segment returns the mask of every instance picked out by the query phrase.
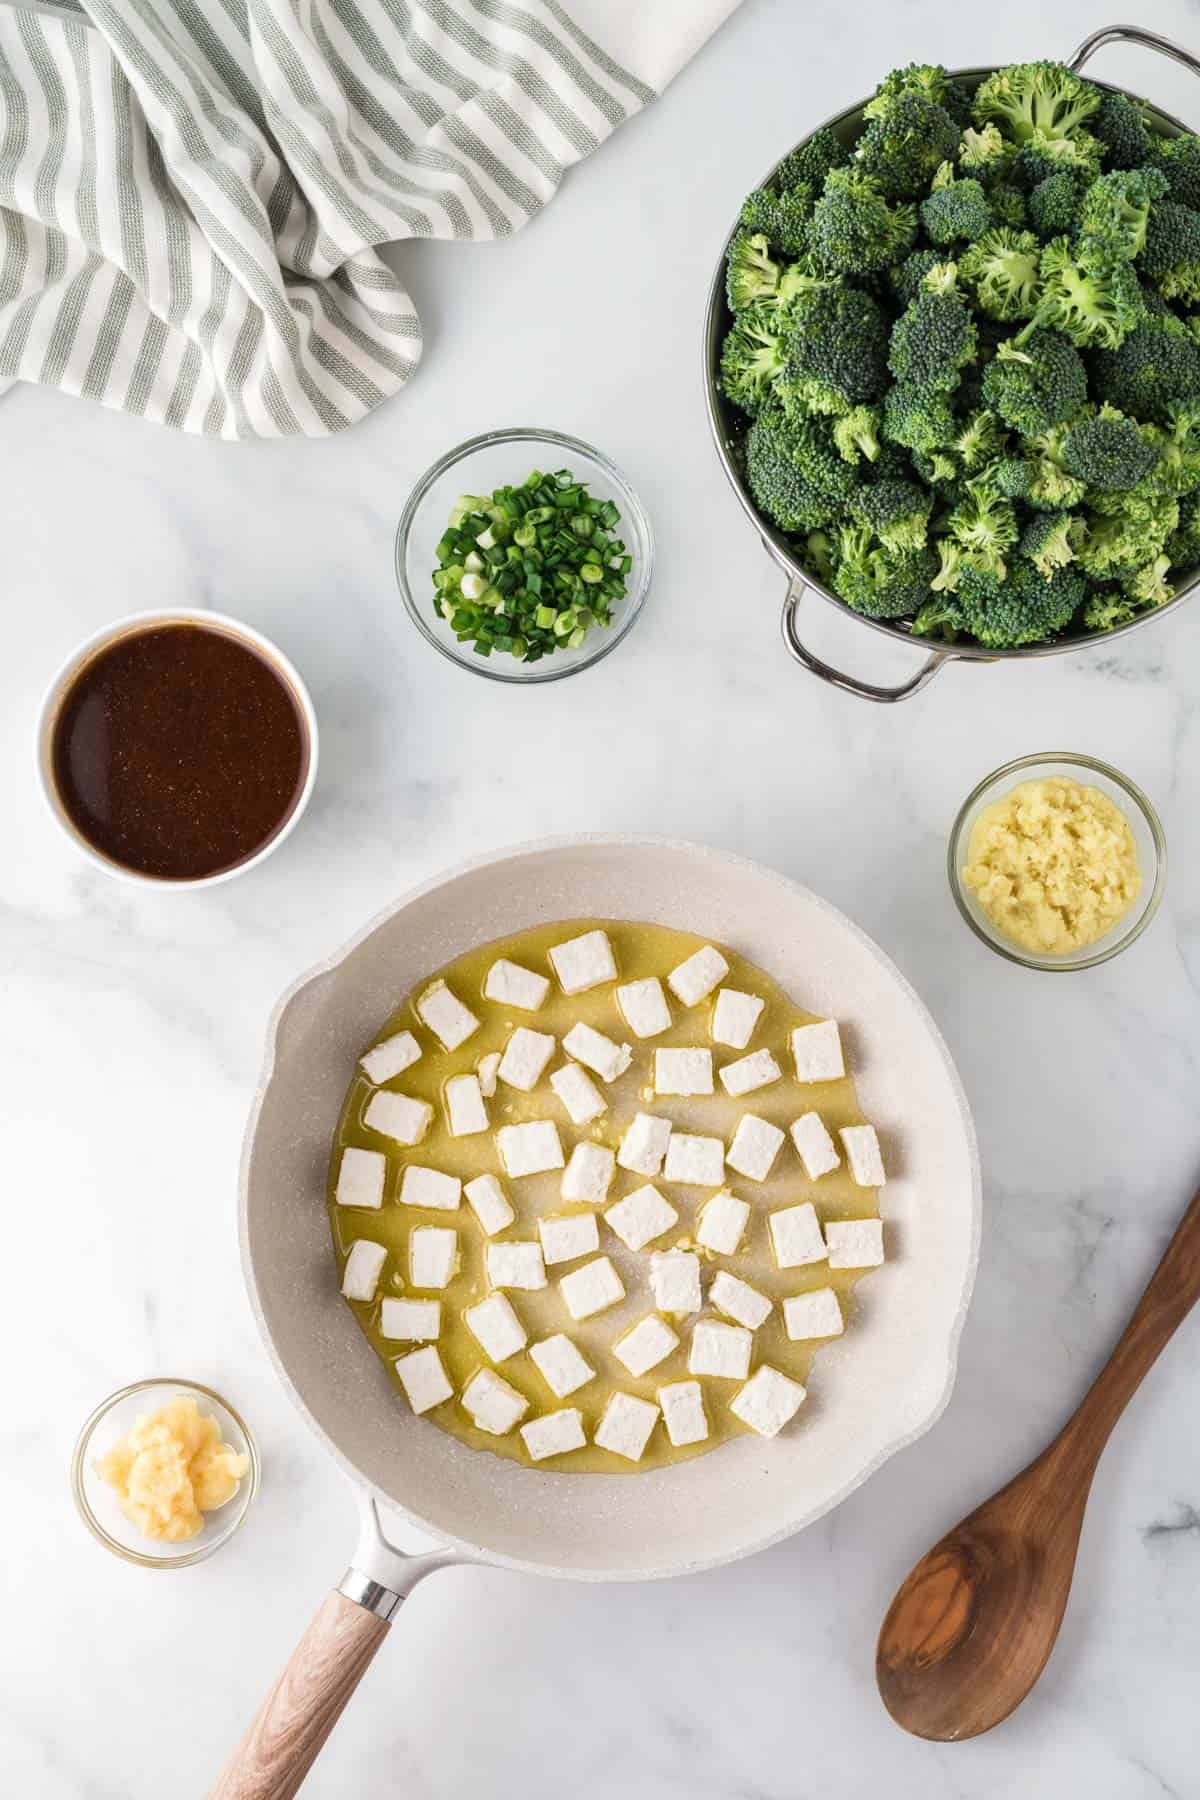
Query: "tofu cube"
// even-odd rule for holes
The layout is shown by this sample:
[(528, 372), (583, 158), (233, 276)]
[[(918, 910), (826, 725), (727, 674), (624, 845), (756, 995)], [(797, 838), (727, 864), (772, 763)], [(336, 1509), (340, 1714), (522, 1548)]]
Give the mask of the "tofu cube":
[(626, 1044), (618, 1044), (582, 1021), (572, 1027), (563, 1038), (563, 1048), (566, 1053), (595, 1072), (606, 1082), (611, 1082), (628, 1069), (632, 1060), (632, 1048)]
[(563, 1299), (573, 1319), (580, 1321), (609, 1308), (624, 1297), (625, 1288), (617, 1271), (608, 1256), (600, 1256), (560, 1279), (559, 1286)]
[(551, 1121), (535, 1121), (522, 1124), (502, 1127), (496, 1132), (496, 1143), (507, 1174), (511, 1177), (517, 1178), (562, 1168), (564, 1164), (563, 1152), (556, 1125)]
[(357, 1239), (352, 1243), (344, 1266), (341, 1292), (346, 1298), (368, 1303), (374, 1299), (380, 1275), (387, 1256), (387, 1246), (365, 1239)]
[(499, 1079), (519, 1091), (530, 1092), (536, 1086), (555, 1049), (555, 1038), (551, 1035), (520, 1025), (510, 1035), (498, 1069)]
[(853, 1181), (861, 1187), (878, 1188), (885, 1184), (886, 1177), (877, 1135), (873, 1125), (859, 1125), (840, 1129), (840, 1134)]
[(650, 1280), (656, 1307), (661, 1312), (672, 1314), (688, 1314), (699, 1311), (701, 1304), (701, 1291), (699, 1258), (694, 1252), (672, 1250), (651, 1254)]
[(739, 1325), (754, 1332), (766, 1321), (772, 1309), (772, 1301), (753, 1286), (725, 1270), (721, 1270), (714, 1276), (709, 1289), (709, 1300), (719, 1311)]
[(460, 1204), (462, 1186), (461, 1179), (421, 1165), (411, 1164), (404, 1169), (399, 1194), (400, 1204), (445, 1211), (457, 1210)]
[(697, 1004), (716, 988), (729, 972), (729, 966), (723, 955), (714, 946), (706, 946), (696, 952), (670, 972), (667, 978), (670, 989), (683, 1006), (690, 1007)]
[(455, 1230), (441, 1227), (419, 1226), (411, 1230), (409, 1241), (409, 1268), (411, 1285), (416, 1289), (431, 1290), (445, 1288), (452, 1278), (458, 1261), (458, 1238)]
[(691, 1185), (720, 1187), (724, 1178), (724, 1145), (722, 1139), (703, 1136), (673, 1132), (667, 1146), (664, 1175), (665, 1180)]
[(389, 1090), (379, 1090), (372, 1096), (363, 1114), (364, 1125), (407, 1147), (415, 1146), (423, 1139), (433, 1118), (433, 1107), (426, 1102)]
[(463, 1388), (461, 1403), (478, 1429), (491, 1435), (504, 1436), (513, 1428), (529, 1409), (529, 1401), (493, 1370), (485, 1368), (477, 1372)]
[(452, 1136), (460, 1137), (478, 1134), (487, 1130), (489, 1121), (478, 1075), (469, 1073), (454, 1077), (447, 1081), (444, 1089), (449, 1131)]
[(381, 1303), (380, 1332), (387, 1339), (419, 1341), (436, 1339), (440, 1335), (441, 1305), (439, 1301), (418, 1300), (403, 1298), (384, 1298)]
[(660, 1048), (655, 1052), (654, 1071), (655, 1091), (660, 1094), (684, 1096), (710, 1095), (714, 1092), (711, 1050), (699, 1048)]
[(507, 1297), (501, 1293), (492, 1293), (483, 1300), (463, 1310), (463, 1320), (490, 1360), (497, 1363), (506, 1360), (524, 1349), (528, 1340), (524, 1326)]
[(537, 1221), (545, 1265), (551, 1265), (572, 1261), (599, 1249), (599, 1235), (596, 1217), (591, 1213), (582, 1213), (569, 1216), (543, 1218)]
[(594, 1378), (596, 1371), (566, 1334), (558, 1333), (530, 1347), (530, 1357), (553, 1393), (559, 1398), (565, 1398)]
[(453, 1389), (436, 1348), (426, 1347), (409, 1353), (395, 1360), (394, 1366), (412, 1411), (419, 1415), (453, 1396)]
[(515, 1217), (514, 1209), (504, 1193), (497, 1178), (491, 1174), (485, 1174), (466, 1183), (465, 1194), (485, 1235), (492, 1237), (512, 1224)]
[(549, 1083), (575, 1126), (584, 1126), (607, 1111), (608, 1102), (587, 1073), (578, 1063), (570, 1062), (551, 1074)]
[(661, 982), (654, 976), (619, 986), (616, 991), (618, 1004), (629, 1028), (640, 1040), (655, 1037), (670, 1027), (671, 1016)]
[(418, 1015), (447, 1051), (454, 1051), (478, 1029), (480, 1021), (454, 994), (444, 980), (439, 979), (422, 993), (415, 1004)]
[(679, 1213), (652, 1185), (647, 1184), (607, 1208), (604, 1215), (609, 1226), (631, 1251), (638, 1251), (678, 1223)]
[(481, 1058), (477, 1070), (477, 1075), (481, 1093), (485, 1099), (494, 1097), (496, 1091), (499, 1068), (502, 1059), (501, 1052), (491, 1052)]
[(722, 1189), (707, 1202), (700, 1213), (696, 1231), (696, 1240), (700, 1246), (720, 1255), (731, 1255), (735, 1253), (742, 1238), (750, 1212), (750, 1205), (735, 1197), (728, 1189)]
[(544, 1004), (550, 985), (548, 978), (504, 958), (499, 958), (488, 970), (483, 989), (484, 997), (496, 1003), (528, 1011), (536, 1011)]
[(782, 1071), (771, 1052), (766, 1049), (760, 1049), (722, 1067), (719, 1072), (722, 1084), (730, 1097), (739, 1097), (766, 1087), (781, 1079)]
[(635, 1116), (622, 1138), (617, 1157), (619, 1167), (651, 1178), (659, 1174), (673, 1128), (671, 1120), (640, 1112)]
[(549, 958), (564, 993), (571, 995), (585, 991), (606, 982), (616, 980), (618, 971), (609, 939), (603, 930), (595, 929), (549, 949)]
[(763, 998), (724, 986), (718, 991), (712, 1015), (711, 1034), (714, 1042), (736, 1049), (745, 1049), (749, 1043), (765, 1005)]
[(534, 1419), (521, 1427), (521, 1436), (531, 1460), (537, 1462), (584, 1447), (587, 1441), (580, 1410), (564, 1408)]
[(769, 1225), (776, 1262), (781, 1270), (825, 1260), (827, 1251), (817, 1214), (811, 1202), (804, 1202), (769, 1214)]
[(547, 1285), (541, 1244), (531, 1241), (519, 1240), (505, 1243), (488, 1242), (485, 1250), (488, 1278), (492, 1287), (525, 1290), (539, 1290)]
[(563, 1201), (599, 1205), (606, 1197), (615, 1172), (615, 1154), (607, 1147), (586, 1141), (576, 1144), (563, 1176), (560, 1190)]
[(666, 1384), (657, 1390), (657, 1397), (669, 1439), (673, 1447), (682, 1447), (704, 1441), (709, 1437), (708, 1421), (705, 1414), (700, 1383), (694, 1379)]
[(794, 1029), (791, 1034), (791, 1043), (798, 1081), (804, 1083), (828, 1081), (843, 1078), (845, 1069), (839, 1030), (836, 1021), (828, 1020)]
[(747, 1113), (740, 1119), (726, 1157), (727, 1166), (750, 1179), (760, 1183), (768, 1178), (784, 1140), (784, 1133), (773, 1124), (755, 1115)]
[(611, 1396), (594, 1434), (594, 1441), (597, 1446), (633, 1462), (640, 1461), (659, 1415), (658, 1405), (619, 1391)]
[(382, 1205), (387, 1158), (380, 1152), (355, 1148), (348, 1148), (343, 1151), (335, 1191), (335, 1202), (342, 1206), (352, 1206), (377, 1209)]
[(613, 1353), (632, 1375), (640, 1377), (659, 1364), (679, 1345), (678, 1334), (658, 1314), (649, 1314), (617, 1339), (613, 1346)]
[(706, 1319), (697, 1322), (693, 1329), (688, 1362), (689, 1372), (694, 1375), (705, 1375), (726, 1379), (745, 1380), (749, 1370), (753, 1340), (751, 1332), (744, 1327)]
[(404, 1071), (418, 1061), (422, 1053), (416, 1037), (409, 1030), (404, 1030), (384, 1040), (360, 1058), (360, 1065), (373, 1085), (381, 1085)]
[(884, 1262), (883, 1229), (882, 1222), (878, 1217), (848, 1221), (830, 1221), (826, 1227), (830, 1269), (852, 1269), (878, 1266)]
[(798, 1411), (806, 1396), (805, 1387), (765, 1363), (755, 1373), (729, 1404), (731, 1412), (763, 1437), (774, 1437)]
[(790, 1128), (792, 1139), (808, 1179), (814, 1181), (838, 1167), (840, 1158), (829, 1133), (818, 1112), (809, 1112), (797, 1119)]
[(781, 1303), (788, 1339), (799, 1340), (826, 1338), (842, 1334), (844, 1322), (838, 1297), (834, 1289), (826, 1287), (786, 1297)]

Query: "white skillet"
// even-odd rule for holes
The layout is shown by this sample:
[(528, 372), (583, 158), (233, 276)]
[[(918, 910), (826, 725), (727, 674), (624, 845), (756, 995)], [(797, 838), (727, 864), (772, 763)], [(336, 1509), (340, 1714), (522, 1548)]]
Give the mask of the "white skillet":
[[(413, 891), (283, 997), (272, 1022), (263, 1077), (249, 1123), (242, 1168), (241, 1233), (246, 1280), (271, 1358), (299, 1410), (365, 1496), (364, 1530), (349, 1571), (321, 1608), (215, 1789), (221, 1800), (280, 1800), (295, 1792), (409, 1591), (433, 1569), (464, 1559), (577, 1580), (639, 1580), (693, 1573), (758, 1551), (814, 1522), (932, 1424), (947, 1403), (978, 1255), (981, 1203), (977, 1149), (965, 1095), (944, 1043), (913, 989), (862, 931), (813, 893), (754, 863), (685, 842), (581, 836), (521, 846), (471, 862)], [(721, 940), (770, 973), (803, 1006), (839, 1018), (864, 1110), (879, 1126), (892, 1173), (883, 1199), (889, 1262), (862, 1285), (853, 1328), (820, 1356), (810, 1397), (796, 1423), (771, 1443), (749, 1435), (679, 1467), (623, 1477), (542, 1473), (471, 1449), (406, 1410), (338, 1292), (324, 1198), (331, 1139), (354, 1060), (414, 982), (471, 947), (531, 925), (592, 916), (654, 921)], [(399, 1510), (445, 1549), (408, 1559), (382, 1540), (374, 1500)]]

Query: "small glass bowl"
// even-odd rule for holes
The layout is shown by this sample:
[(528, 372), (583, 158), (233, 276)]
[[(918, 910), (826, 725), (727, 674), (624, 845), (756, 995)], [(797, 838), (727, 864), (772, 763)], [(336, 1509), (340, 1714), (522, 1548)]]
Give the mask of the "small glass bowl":
[[(1055, 972), (1090, 968), (1105, 962), (1132, 944), (1148, 926), (1159, 906), (1165, 884), (1167, 860), (1166, 845), (1161, 823), (1149, 799), (1129, 778), (1110, 765), (1084, 755), (1069, 753), (1040, 753), (1010, 761), (989, 774), (969, 794), (957, 816), (948, 841), (948, 872), (951, 889), (960, 913), (976, 935), (1003, 958), (1027, 968)], [(1047, 779), (1058, 776), (1081, 781), (1104, 792), (1120, 809), (1131, 829), (1142, 877), (1141, 889), (1132, 907), (1103, 937), (1075, 952), (1062, 955), (1026, 953), (996, 928), (962, 878), (972, 830), (982, 810), (1023, 781)]]
[[(257, 1447), (247, 1426), (235, 1409), (214, 1390), (193, 1381), (154, 1377), (125, 1386), (100, 1403), (86, 1421), (76, 1442), (71, 1465), (71, 1487), (77, 1509), (93, 1536), (115, 1555), (145, 1568), (170, 1569), (186, 1567), (205, 1560), (232, 1537), (244, 1519), (259, 1486), (261, 1470)], [(236, 1492), (225, 1505), (205, 1515), (205, 1524), (200, 1534), (176, 1545), (146, 1538), (122, 1512), (115, 1491), (94, 1472), (93, 1460), (114, 1446), (133, 1425), (138, 1414), (157, 1411), (178, 1396), (194, 1398), (201, 1410), (217, 1419), (223, 1441), (249, 1458), (249, 1467)]]
[[(452, 662), (490, 680), (532, 685), (561, 679), (596, 664), (617, 647), (635, 623), (645, 602), (653, 568), (653, 542), (648, 516), (624, 475), (599, 451), (568, 435), (536, 428), (508, 428), (469, 439), (440, 458), (417, 483), (401, 515), (395, 542), (395, 569), (400, 592), (411, 619), (425, 639)], [(436, 547), (444, 534), (456, 499), (463, 493), (489, 493), (501, 486), (520, 484), (535, 466), (547, 472), (566, 466), (602, 501), (611, 500), (621, 513), (616, 529), (632, 558), (625, 598), (616, 605), (611, 626), (593, 625), (578, 649), (562, 648), (536, 662), (525, 664), (506, 653), (478, 654), (470, 642), (460, 643), (448, 623), (435, 613), (432, 574), (437, 565)]]

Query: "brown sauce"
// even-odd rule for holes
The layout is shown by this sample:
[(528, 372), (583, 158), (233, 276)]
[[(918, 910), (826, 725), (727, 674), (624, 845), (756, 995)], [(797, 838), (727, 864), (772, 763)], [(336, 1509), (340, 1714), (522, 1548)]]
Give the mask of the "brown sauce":
[(289, 685), (263, 657), (219, 628), (170, 623), (130, 634), (100, 651), (69, 687), (55, 723), (52, 744), (53, 775), (61, 801), (77, 830), (99, 852), (128, 869), (165, 880), (197, 879), (229, 869), (253, 856), (285, 823), (302, 791), (310, 758), (305, 724)]

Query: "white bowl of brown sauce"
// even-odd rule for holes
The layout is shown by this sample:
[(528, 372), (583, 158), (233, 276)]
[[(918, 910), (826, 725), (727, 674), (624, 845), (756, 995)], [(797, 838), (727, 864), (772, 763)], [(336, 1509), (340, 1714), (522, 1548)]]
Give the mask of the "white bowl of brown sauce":
[(276, 849), (296, 826), (315, 786), (318, 757), (317, 721), (310, 697), (298, 671), (276, 646), (254, 629), (220, 613), (179, 609), (133, 614), (95, 633), (70, 656), (50, 685), (38, 723), (38, 765), (42, 788), (53, 816), (77, 846), (108, 873), (133, 881), (177, 887), (208, 886), (244, 873)]

